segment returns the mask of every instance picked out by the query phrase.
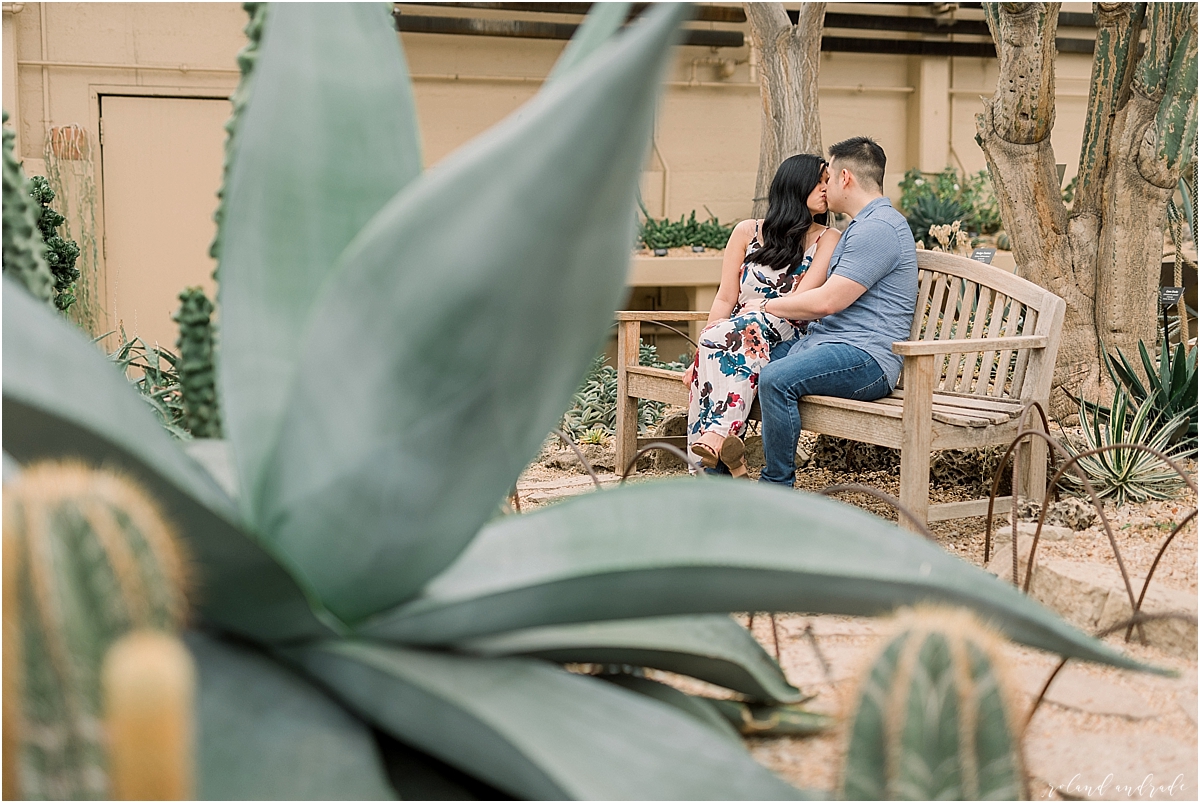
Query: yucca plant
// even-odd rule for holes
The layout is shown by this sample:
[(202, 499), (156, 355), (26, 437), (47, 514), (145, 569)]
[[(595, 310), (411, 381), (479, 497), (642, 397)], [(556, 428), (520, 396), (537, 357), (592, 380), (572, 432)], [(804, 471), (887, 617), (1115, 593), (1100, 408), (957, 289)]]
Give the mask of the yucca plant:
[[(1138, 342), (1139, 354), (1146, 379), (1145, 385), (1141, 377), (1120, 349), (1116, 349), (1116, 355), (1104, 354), (1106, 368), (1114, 384), (1122, 386), (1128, 394), (1128, 403), (1136, 410), (1147, 404), (1151, 409), (1152, 420), (1162, 425), (1182, 415), (1188, 420), (1187, 425), (1174, 433), (1171, 444), (1189, 452), (1195, 452), (1197, 444), (1197, 407), (1198, 399), (1197, 352), (1195, 348), (1188, 350), (1183, 343), (1177, 344), (1173, 356), (1169, 344), (1164, 340), (1159, 350), (1157, 364), (1151, 358), (1143, 341)], [(1107, 417), (1110, 408), (1098, 407), (1092, 411)]]
[[(1084, 404), (1079, 405), (1082, 441), (1079, 447), (1068, 444), (1072, 452), (1079, 454), (1097, 448), (1121, 444), (1141, 444), (1172, 455), (1172, 440), (1188, 427), (1190, 413), (1184, 412), (1166, 420), (1152, 403), (1144, 403), (1135, 409), (1130, 401), (1130, 392), (1119, 384), (1115, 389), (1111, 404), (1105, 408)], [(1081, 457), (1077, 464), (1087, 476), (1098, 496), (1113, 498), (1117, 504), (1170, 498), (1183, 486), (1180, 476), (1157, 456), (1139, 449), (1121, 448)], [(1064, 473), (1064, 481), (1070, 489), (1083, 490), (1083, 483), (1073, 472)]]
[[(684, 8), (661, 4), (619, 34), (627, 4), (597, 4), (538, 95), (518, 113), (423, 174), (407, 71), (384, 5), (284, 4), (268, 9), (249, 102), (236, 128), (220, 245), (222, 348), (218, 381), (226, 444), (198, 441), (229, 493), (176, 443), (82, 334), (9, 281), (4, 291), (4, 447), (18, 461), (67, 454), (123, 466), (154, 494), (176, 523), (194, 561), (201, 627), (188, 639), (199, 669), (197, 795), (210, 798), (369, 798), (390, 796), (440, 761), (513, 796), (564, 798), (787, 798), (802, 795), (757, 764), (727, 732), (663, 700), (560, 665), (655, 667), (718, 684), (757, 704), (755, 720), (803, 698), (728, 611), (796, 610), (869, 615), (925, 600), (971, 606), (1014, 640), (1065, 655), (1132, 668), (1146, 667), (1080, 632), (1009, 585), (880, 519), (830, 499), (747, 484), (681, 479), (588, 494), (527, 515), (496, 516), (496, 508), (567, 407), (622, 298), (635, 224), (635, 195), (661, 79)], [(400, 770), (398, 744), (418, 750)]]

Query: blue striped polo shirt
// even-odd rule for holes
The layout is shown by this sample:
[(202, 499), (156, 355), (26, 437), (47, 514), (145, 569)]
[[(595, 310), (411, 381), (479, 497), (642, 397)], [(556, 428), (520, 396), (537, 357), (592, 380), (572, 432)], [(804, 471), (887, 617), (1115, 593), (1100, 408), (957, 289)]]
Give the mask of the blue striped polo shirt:
[(832, 254), (828, 271), (829, 276), (836, 274), (857, 282), (868, 289), (853, 304), (810, 325), (807, 336), (800, 338), (793, 350), (807, 349), (822, 343), (844, 343), (860, 348), (873, 358), (887, 377), (890, 386), (895, 388), (902, 366), (902, 358), (891, 351), (892, 342), (906, 340), (910, 335), (918, 290), (917, 264), (914, 238), (904, 216), (894, 208), (885, 196), (868, 203), (850, 223)]

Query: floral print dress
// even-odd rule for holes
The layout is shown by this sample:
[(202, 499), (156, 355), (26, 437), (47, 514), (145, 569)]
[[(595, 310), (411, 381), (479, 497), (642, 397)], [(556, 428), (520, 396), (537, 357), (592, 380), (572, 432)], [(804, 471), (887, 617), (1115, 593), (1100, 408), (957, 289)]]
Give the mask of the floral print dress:
[(695, 362), (695, 377), (690, 389), (688, 428), (688, 450), (704, 432), (713, 431), (722, 436), (742, 434), (756, 392), (760, 370), (768, 361), (773, 347), (802, 333), (804, 324), (757, 311), (762, 298), (774, 298), (790, 292), (810, 266), (817, 247), (816, 241), (806, 250), (800, 263), (788, 269), (776, 270), (755, 263), (752, 256), (760, 247), (757, 228), (748, 246), (741, 271), (739, 298), (728, 319), (713, 323), (701, 332)]

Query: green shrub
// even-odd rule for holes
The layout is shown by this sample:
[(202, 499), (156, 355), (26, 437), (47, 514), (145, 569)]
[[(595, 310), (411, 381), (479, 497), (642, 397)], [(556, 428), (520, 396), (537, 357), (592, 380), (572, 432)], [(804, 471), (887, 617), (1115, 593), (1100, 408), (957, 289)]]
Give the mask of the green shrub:
[(901, 195), (900, 210), (908, 218), (915, 237), (925, 243), (926, 247), (931, 248), (935, 245), (928, 237), (928, 229), (935, 225), (949, 225), (958, 219), (968, 231), (985, 234), (996, 233), (1002, 226), (997, 200), (987, 170), (982, 170), (977, 173), (960, 175), (954, 167), (948, 167), (940, 173), (926, 174), (914, 168), (906, 172), (900, 184)]
[[(605, 363), (604, 354), (595, 358), (584, 381), (573, 397), (571, 406), (564, 415), (561, 425), (562, 429), (580, 442), (589, 431), (598, 430), (608, 435), (615, 435), (617, 387), (616, 370)], [(661, 421), (667, 405), (663, 403), (640, 398), (638, 405), (638, 434), (646, 434)], [(686, 369), (686, 357), (682, 356), (677, 362), (663, 363), (658, 359), (656, 345), (641, 343), (639, 349), (639, 365), (677, 371)]]
[(643, 206), (645, 217), (638, 234), (638, 242), (647, 249), (654, 249), (693, 246), (700, 246), (713, 249), (724, 249), (734, 227), (723, 225), (710, 212), (710, 218), (702, 222), (697, 220), (695, 210), (688, 217), (681, 216), (679, 221), (657, 220), (650, 216)]

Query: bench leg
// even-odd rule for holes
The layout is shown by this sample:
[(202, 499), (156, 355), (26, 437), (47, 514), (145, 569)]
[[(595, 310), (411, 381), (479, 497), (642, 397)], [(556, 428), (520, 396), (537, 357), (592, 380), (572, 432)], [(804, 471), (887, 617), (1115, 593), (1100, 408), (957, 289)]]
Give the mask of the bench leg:
[(635, 366), (639, 363), (640, 321), (621, 321), (618, 326), (616, 361), (617, 365), (617, 389), (615, 435), (615, 469), (619, 475), (634, 457), (637, 447), (638, 418), (637, 411), (638, 399), (629, 395), (627, 366)]
[[(924, 524), (928, 522), (928, 487), (931, 443), (933, 375), (934, 359), (933, 354), (905, 358), (904, 373), (905, 396), (903, 405), (900, 480), (900, 503)], [(898, 517), (901, 528), (916, 531), (916, 526), (902, 513)]]
[(1030, 499), (1040, 504), (1046, 492), (1048, 445), (1039, 438), (1028, 438), (1018, 449), (1016, 459), (1020, 460), (1020, 496)]

